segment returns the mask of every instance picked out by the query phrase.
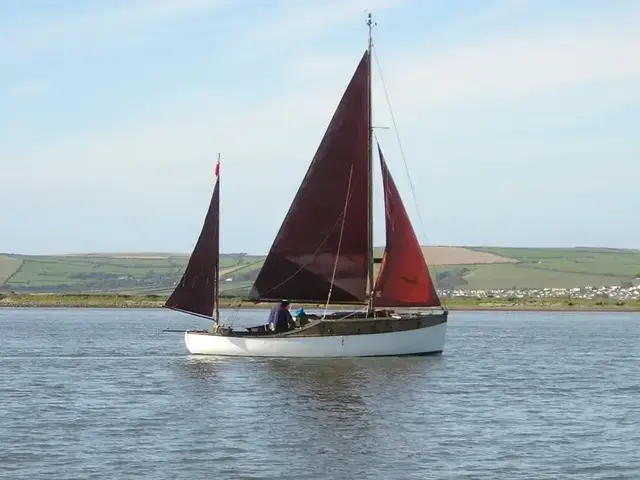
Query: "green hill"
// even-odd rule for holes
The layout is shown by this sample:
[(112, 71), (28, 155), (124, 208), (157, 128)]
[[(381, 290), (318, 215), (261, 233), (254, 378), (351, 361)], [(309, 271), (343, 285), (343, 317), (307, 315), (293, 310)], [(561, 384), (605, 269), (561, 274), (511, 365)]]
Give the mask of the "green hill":
[[(640, 278), (640, 250), (572, 248), (434, 247), (425, 247), (424, 252), (439, 288), (473, 289), (567, 287), (618, 285)], [(0, 254), (0, 291), (67, 293), (85, 292), (159, 294), (169, 293), (184, 270), (188, 259), (188, 255), (167, 253), (113, 253), (36, 256)], [(264, 257), (239, 253), (221, 255), (222, 294), (244, 295), (260, 269)]]
[[(171, 291), (175, 282), (180, 279), (188, 260), (188, 255), (166, 254), (101, 254), (46, 256), (6, 255), (0, 255), (0, 290), (22, 292), (53, 292), (57, 293), (86, 292), (163, 294)], [(231, 278), (234, 282), (225, 282), (224, 288), (236, 288), (249, 285), (264, 258), (240, 254), (228, 254), (221, 257), (221, 279)]]
[(475, 250), (516, 259), (518, 263), (465, 266), (470, 269), (463, 278), (467, 281), (467, 287), (480, 289), (517, 287), (522, 288), (596, 286), (609, 285), (617, 285), (640, 278), (640, 250), (611, 249), (579, 247), (575, 248), (535, 248), (471, 247)]

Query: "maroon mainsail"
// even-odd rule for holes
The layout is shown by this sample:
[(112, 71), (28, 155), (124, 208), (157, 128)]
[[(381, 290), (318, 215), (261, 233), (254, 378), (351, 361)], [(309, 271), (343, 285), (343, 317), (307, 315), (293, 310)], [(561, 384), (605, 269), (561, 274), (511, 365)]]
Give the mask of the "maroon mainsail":
[(386, 248), (383, 256), (381, 268), (375, 286), (375, 305), (381, 307), (437, 307), (441, 305), (431, 278), (425, 258), (397, 188), (378, 145), (383, 181), (384, 202), (385, 206)]
[[(164, 306), (168, 308), (211, 318), (218, 300), (219, 238), (219, 208), (220, 204), (219, 181), (218, 177), (214, 189), (207, 214), (199, 237), (180, 281), (176, 286), (173, 292), (166, 302)], [(219, 162), (215, 171), (218, 176)]]
[(250, 298), (257, 301), (287, 299), (302, 302), (326, 302), (333, 282), (330, 303), (362, 303), (367, 297), (367, 278), (370, 265), (370, 246), (368, 228), (369, 188), (369, 125), (370, 52), (366, 50), (337, 108), (260, 271), (254, 283)]

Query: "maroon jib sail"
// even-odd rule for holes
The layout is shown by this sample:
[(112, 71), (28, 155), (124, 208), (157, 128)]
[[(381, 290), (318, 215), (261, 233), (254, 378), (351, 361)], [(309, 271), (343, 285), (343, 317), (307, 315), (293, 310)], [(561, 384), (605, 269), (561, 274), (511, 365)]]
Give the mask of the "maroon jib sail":
[(441, 305), (434, 286), (421, 248), (397, 188), (378, 145), (382, 173), (385, 209), (386, 239), (386, 247), (375, 287), (375, 305), (381, 307), (437, 307)]
[(285, 299), (312, 302), (326, 302), (332, 284), (331, 303), (360, 303), (365, 300), (370, 253), (368, 237), (369, 151), (369, 68), (370, 56), (368, 50), (363, 56), (337, 108), (253, 286), (251, 298), (257, 301)]
[[(219, 183), (219, 178), (217, 178), (213, 193), (201, 232), (181, 279), (164, 306), (168, 308), (211, 318), (213, 314), (218, 295), (219, 241), (219, 208), (220, 204)], [(218, 177), (219, 167), (219, 162), (215, 168), (216, 177)]]

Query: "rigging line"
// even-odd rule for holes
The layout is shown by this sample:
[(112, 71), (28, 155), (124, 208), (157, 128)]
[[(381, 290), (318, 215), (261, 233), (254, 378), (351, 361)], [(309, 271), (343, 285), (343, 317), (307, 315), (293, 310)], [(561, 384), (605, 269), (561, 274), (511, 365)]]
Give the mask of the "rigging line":
[[(420, 211), (414, 186), (411, 177), (399, 133), (393, 110), (391, 106), (390, 98), (388, 92), (377, 52), (375, 48), (374, 55), (379, 74), (389, 110), (394, 130), (405, 169), (410, 187), (414, 204), (420, 225), (421, 233), (425, 243), (428, 241), (424, 222)], [(446, 309), (446, 302), (443, 296), (441, 302)], [(432, 278), (435, 287), (437, 282)]]
[(366, 306), (361, 309), (356, 311), (351, 312), (340, 318), (337, 320), (343, 320), (353, 316), (359, 313), (363, 313), (368, 312), (368, 306)]
[(232, 319), (228, 325), (229, 328), (233, 327), (238, 317), (238, 315), (240, 308), (240, 304), (234, 308), (231, 313), (226, 316), (221, 324), (223, 326), (227, 326), (226, 321), (230, 318)]
[(380, 64), (378, 56), (376, 51), (374, 56), (376, 61), (376, 63), (385, 95), (391, 118), (394, 130), (405, 169), (409, 182), (412, 196), (419, 220), (423, 236), (426, 242), (427, 237), (426, 232), (418, 204), (414, 186), (411, 177), (400, 137), (399, 132), (391, 104), (390, 99)]
[(347, 210), (350, 199), (350, 195), (352, 179), (353, 169), (353, 164), (351, 164), (348, 186), (346, 195), (344, 208), (342, 214), (342, 220), (339, 239), (337, 249), (331, 281), (328, 296), (323, 315), (322, 320), (326, 317), (327, 310), (329, 305), (334, 285), (334, 284), (341, 247)]

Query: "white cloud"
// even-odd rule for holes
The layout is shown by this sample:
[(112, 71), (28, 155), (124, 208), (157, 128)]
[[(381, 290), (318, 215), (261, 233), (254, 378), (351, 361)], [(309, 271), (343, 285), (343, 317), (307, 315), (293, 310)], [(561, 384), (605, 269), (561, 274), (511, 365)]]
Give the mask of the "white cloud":
[(45, 81), (31, 79), (13, 83), (3, 88), (0, 87), (0, 101), (5, 100), (19, 100), (23, 98), (29, 98), (46, 90), (47, 86)]
[(495, 20), (522, 10), (531, 3), (530, 0), (507, 0), (493, 7), (488, 9), (473, 17), (469, 24), (477, 24), (495, 21)]
[(64, 47), (87, 47), (87, 42), (101, 40), (115, 43), (122, 40), (121, 36), (123, 32), (133, 32), (153, 25), (175, 20), (181, 17), (198, 14), (207, 10), (223, 7), (230, 3), (229, 0), (132, 0), (127, 2), (119, 3), (113, 2), (109, 6), (106, 1), (100, 8), (44, 15), (17, 21), (0, 29), (0, 64), (16, 61), (38, 52)]
[[(205, 159), (219, 149), (237, 156), (239, 162), (256, 163), (271, 157), (277, 165), (304, 170), (341, 95), (359, 59), (353, 56), (327, 54), (315, 59), (306, 57), (287, 58), (284, 69), (290, 71), (290, 89), (279, 98), (256, 98), (254, 104), (240, 105), (235, 99), (214, 90), (193, 92), (158, 107), (151, 118), (135, 115), (128, 123), (120, 122), (106, 131), (97, 131), (83, 137), (73, 137), (24, 154), (21, 163), (26, 165), (45, 157), (57, 159), (48, 180), (80, 163), (91, 163), (95, 175), (107, 175), (118, 166), (131, 172), (152, 169), (160, 177), (163, 171), (173, 172), (188, 159)], [(640, 30), (577, 27), (525, 32), (505, 39), (499, 36), (480, 42), (461, 43), (434, 53), (417, 46), (390, 59), (380, 59), (396, 117), (404, 124), (421, 117), (426, 123), (454, 107), (467, 108), (488, 102), (512, 102), (564, 88), (624, 78), (631, 79), (640, 77)], [(382, 91), (378, 87), (375, 100), (376, 124), (391, 125)], [(273, 70), (282, 71), (283, 66), (273, 65)]]
[[(284, 14), (280, 12), (273, 17), (272, 21), (267, 22), (265, 27), (257, 29), (251, 38), (265, 42), (283, 39), (289, 40), (293, 38), (298, 39), (302, 36), (309, 37), (326, 29), (349, 21), (356, 28), (365, 31), (363, 27), (366, 19), (365, 12), (377, 13), (395, 7), (407, 2), (407, 0), (327, 0), (319, 2), (291, 2), (290, 7)], [(360, 23), (352, 21), (361, 19)]]
[[(421, 116), (435, 108), (448, 110), (455, 106), (495, 102), (516, 101), (550, 93), (565, 88), (626, 79), (634, 79), (640, 77), (640, 16), (634, 11), (625, 16), (608, 18), (603, 21), (590, 20), (572, 25), (560, 24), (548, 27), (531, 26), (525, 30), (503, 33), (498, 30), (492, 35), (477, 39), (463, 37), (455, 43), (433, 46), (432, 41), (392, 51), (382, 46), (381, 68), (394, 105), (405, 116), (410, 113)], [(321, 79), (330, 85), (345, 84), (357, 61), (355, 57), (340, 51), (331, 51), (315, 56), (305, 55), (285, 60), (289, 77), (305, 81)], [(526, 5), (521, 1), (511, 1), (477, 16), (477, 21), (488, 21)], [(379, 106), (385, 105), (377, 66), (374, 61), (374, 87), (378, 95)]]
[(394, 96), (404, 107), (419, 110), (437, 107), (449, 107), (464, 102), (504, 101), (567, 87), (624, 78), (640, 78), (640, 30), (620, 30), (613, 28), (596, 30), (577, 28), (561, 28), (554, 32), (528, 33), (471, 44), (462, 45), (434, 54), (421, 55), (416, 50), (392, 59), (383, 69), (391, 91), (404, 93)]

